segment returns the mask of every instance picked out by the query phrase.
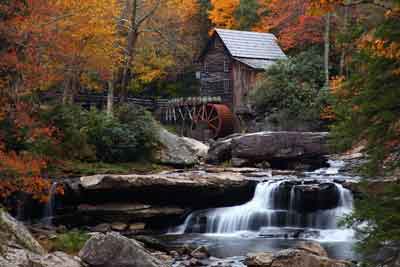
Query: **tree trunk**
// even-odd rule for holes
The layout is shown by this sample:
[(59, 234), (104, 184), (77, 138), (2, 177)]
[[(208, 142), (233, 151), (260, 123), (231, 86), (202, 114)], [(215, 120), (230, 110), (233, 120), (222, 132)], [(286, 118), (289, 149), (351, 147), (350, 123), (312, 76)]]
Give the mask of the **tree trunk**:
[(124, 65), (122, 71), (121, 87), (122, 99), (123, 100), (126, 98), (127, 94), (127, 89), (129, 78), (130, 73), (129, 70), (131, 66), (133, 58), (134, 51), (134, 47), (135, 47), (138, 35), (137, 22), (138, 2), (137, 0), (133, 0), (132, 11), (131, 9), (130, 26), (131, 28), (128, 34), (127, 46), (125, 54), (125, 60)]
[[(345, 74), (345, 64), (347, 44), (342, 43), (342, 46), (340, 60), (340, 66), (339, 75), (342, 76)], [(348, 28), (349, 12), (349, 8), (350, 7), (346, 6), (344, 8), (344, 16), (343, 29), (343, 33), (346, 34), (347, 34)]]
[(113, 111), (114, 93), (114, 84), (113, 79), (110, 79), (108, 82), (108, 87), (107, 104), (107, 113), (109, 116), (113, 116)]
[(330, 44), (330, 27), (331, 15), (329, 12), (326, 16), (325, 27), (325, 34), (324, 41), (325, 45), (324, 46), (324, 60), (325, 78), (326, 86), (329, 86), (330, 77), (329, 68), (329, 64)]
[(71, 86), (71, 79), (68, 75), (66, 79), (64, 82), (63, 90), (62, 103), (63, 105), (67, 105), (68, 103), (69, 93)]

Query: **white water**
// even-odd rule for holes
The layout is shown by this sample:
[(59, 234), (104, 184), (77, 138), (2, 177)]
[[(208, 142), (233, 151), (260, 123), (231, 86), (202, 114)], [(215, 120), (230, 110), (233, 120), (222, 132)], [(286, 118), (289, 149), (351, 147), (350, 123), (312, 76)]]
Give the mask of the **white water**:
[(43, 223), (49, 226), (52, 226), (53, 222), (54, 211), (55, 207), (55, 197), (57, 189), (58, 184), (57, 182), (53, 182), (50, 188), (49, 192), (48, 201), (45, 205), (43, 212), (43, 216), (42, 221)]
[[(256, 188), (253, 198), (249, 202), (242, 205), (224, 208), (219, 208), (194, 212), (188, 216), (183, 224), (173, 231), (174, 234), (195, 233), (220, 234), (242, 234), (248, 232), (254, 232), (259, 233), (264, 232), (273, 233), (280, 230), (301, 229), (314, 232), (318, 232), (318, 237), (310, 237), (310, 239), (317, 239), (321, 241), (339, 241), (350, 240), (353, 236), (353, 231), (349, 229), (341, 229), (338, 225), (339, 220), (352, 211), (353, 205), (353, 198), (351, 192), (343, 187), (342, 185), (328, 180), (324, 181), (329, 183), (334, 186), (337, 193), (338, 202), (335, 208), (327, 209), (322, 209), (311, 212), (298, 212), (296, 208), (302, 205), (301, 198), (294, 188), (297, 186), (292, 186), (289, 196), (289, 201), (286, 208), (282, 208), (280, 197), (283, 192), (280, 187), (283, 183), (294, 180), (292, 179), (284, 180), (278, 181), (271, 181), (259, 183)], [(309, 173), (311, 177), (316, 174), (325, 178), (330, 175), (338, 175), (338, 170), (342, 165), (336, 162), (332, 162), (331, 168), (322, 169), (312, 173)]]

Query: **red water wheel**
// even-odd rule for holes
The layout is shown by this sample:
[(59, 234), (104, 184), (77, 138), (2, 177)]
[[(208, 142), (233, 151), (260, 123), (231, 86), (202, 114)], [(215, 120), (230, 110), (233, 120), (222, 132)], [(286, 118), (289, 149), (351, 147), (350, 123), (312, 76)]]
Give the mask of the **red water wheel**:
[(202, 140), (213, 139), (226, 136), (234, 132), (234, 119), (233, 114), (228, 106), (221, 104), (205, 104), (195, 108), (192, 115), (191, 137)]

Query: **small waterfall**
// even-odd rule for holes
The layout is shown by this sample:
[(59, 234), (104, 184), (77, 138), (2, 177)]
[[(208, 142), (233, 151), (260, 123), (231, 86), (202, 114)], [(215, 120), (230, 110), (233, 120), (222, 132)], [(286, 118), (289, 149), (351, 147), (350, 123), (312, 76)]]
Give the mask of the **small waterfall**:
[(342, 241), (351, 239), (353, 235), (352, 229), (341, 229), (338, 225), (339, 221), (353, 210), (353, 197), (351, 192), (340, 184), (336, 182), (347, 178), (339, 173), (339, 169), (344, 166), (342, 161), (330, 161), (330, 168), (325, 168), (311, 172), (306, 172), (303, 179), (294, 179), (290, 177), (285, 179), (262, 182), (257, 185), (252, 199), (245, 204), (236, 206), (196, 211), (190, 214), (183, 224), (170, 231), (170, 234), (201, 233), (230, 234), (243, 232), (254, 233), (264, 237), (307, 238), (329, 241)]
[[(338, 228), (338, 221), (345, 215), (352, 211), (353, 199), (351, 192), (339, 184), (331, 182), (322, 184), (330, 187), (334, 193), (337, 200), (335, 207), (327, 209), (320, 209), (310, 212), (301, 210), (304, 200), (303, 192), (298, 189), (309, 185), (299, 185), (293, 184), (293, 180), (283, 180), (281, 181), (272, 181), (259, 183), (256, 188), (254, 196), (252, 200), (245, 204), (232, 207), (212, 209), (194, 212), (187, 217), (184, 223), (176, 229), (175, 233), (179, 234), (188, 233), (233, 233), (243, 231), (261, 231), (266, 228), (272, 227), (306, 229), (334, 230)], [(292, 184), (290, 190), (284, 186), (288, 183)]]
[(49, 191), (48, 202), (45, 204), (43, 212), (42, 222), (47, 225), (50, 226), (54, 225), (53, 224), (53, 220), (55, 207), (55, 198), (57, 191), (58, 184), (57, 182), (53, 182), (51, 186)]

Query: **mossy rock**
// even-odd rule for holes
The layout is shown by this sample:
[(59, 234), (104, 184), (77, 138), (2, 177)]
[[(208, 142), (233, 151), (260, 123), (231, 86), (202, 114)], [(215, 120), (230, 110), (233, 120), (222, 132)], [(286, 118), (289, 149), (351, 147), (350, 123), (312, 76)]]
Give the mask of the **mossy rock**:
[(37, 254), (44, 255), (45, 251), (41, 245), (35, 240), (27, 229), (23, 224), (19, 222), (3, 210), (0, 209), (0, 244), (1, 250), (10, 245), (23, 248)]

